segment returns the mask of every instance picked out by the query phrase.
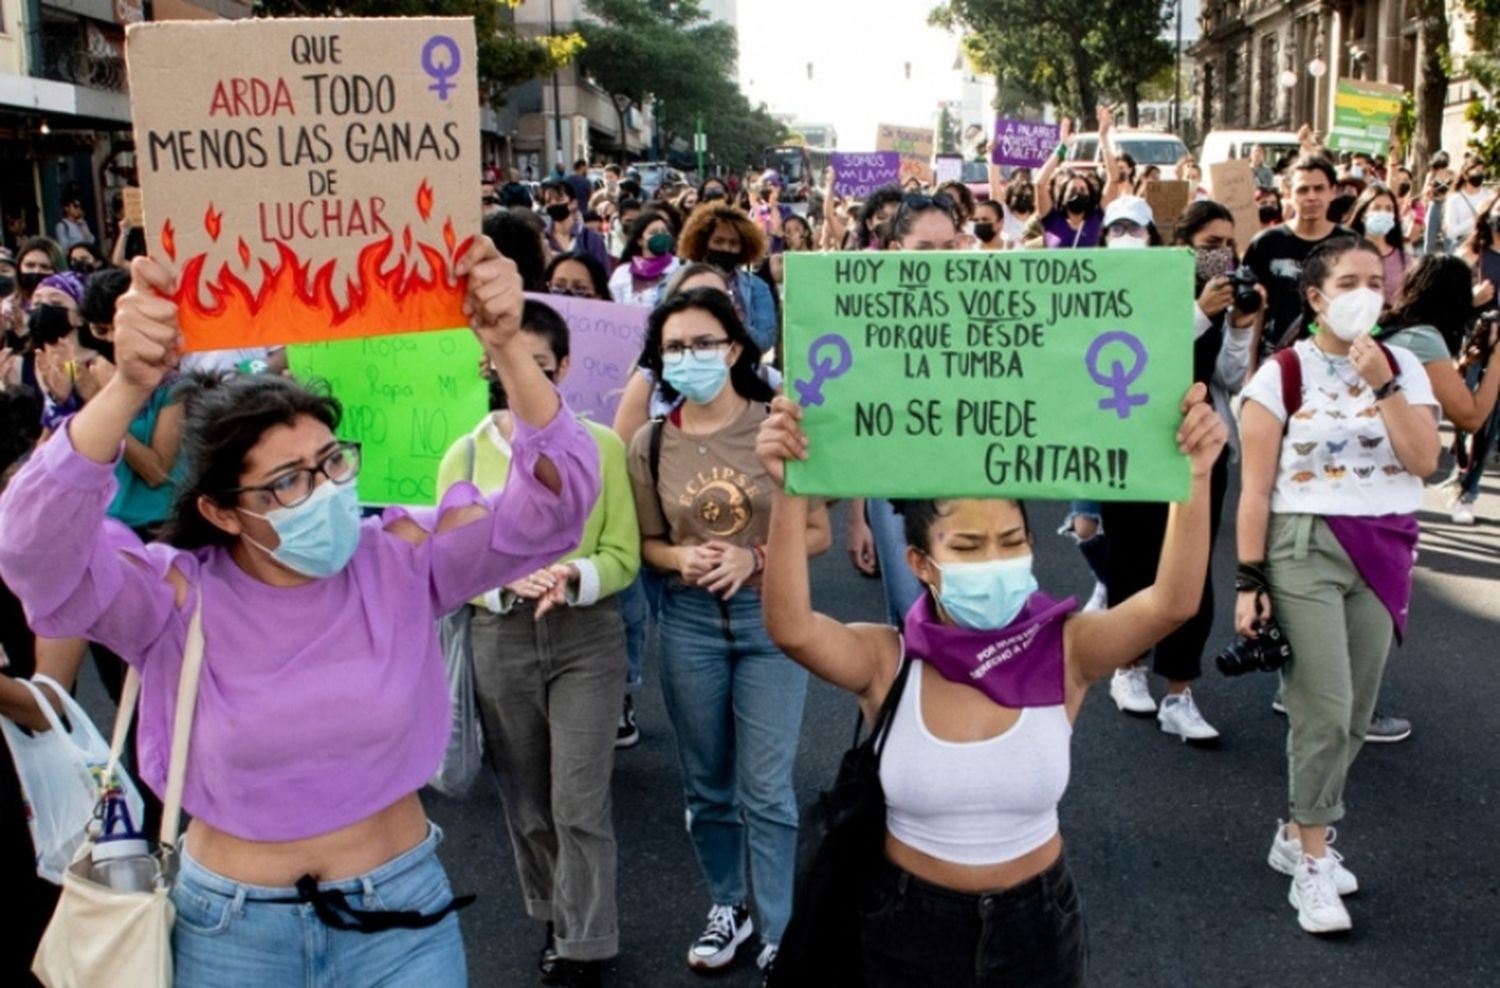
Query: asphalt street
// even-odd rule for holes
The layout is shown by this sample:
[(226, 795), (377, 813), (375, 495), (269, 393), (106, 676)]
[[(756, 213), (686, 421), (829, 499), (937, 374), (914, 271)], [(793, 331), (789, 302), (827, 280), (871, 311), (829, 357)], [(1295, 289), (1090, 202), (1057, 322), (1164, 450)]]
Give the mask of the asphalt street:
[[(1062, 829), (1090, 928), (1092, 984), (1105, 988), (1258, 988), (1294, 983), (1329, 988), (1486, 988), (1500, 984), (1500, 797), (1494, 736), (1500, 696), (1500, 476), (1492, 469), (1480, 503), (1481, 525), (1470, 530), (1451, 525), (1441, 492), (1429, 487), (1410, 638), (1389, 665), (1382, 708), (1412, 718), (1416, 733), (1407, 743), (1367, 747), (1355, 766), (1337, 844), (1363, 887), (1351, 904), (1354, 932), (1328, 941), (1301, 933), (1286, 897), (1288, 882), (1264, 863), (1272, 831), (1285, 806), (1284, 721), (1270, 711), (1275, 679), (1262, 673), (1228, 681), (1210, 668), (1196, 693), (1206, 715), (1225, 735), (1216, 750), (1195, 749), (1159, 732), (1154, 722), (1117, 713), (1103, 683), (1092, 689), (1075, 729), (1071, 786), (1062, 806)], [(688, 971), (684, 957), (710, 906), (687, 837), (672, 736), (650, 661), (638, 706), (643, 742), (618, 756), (614, 777), (622, 951), (607, 972), (611, 988), (760, 985), (749, 948), (730, 971), (708, 980)], [(447, 832), (441, 853), (457, 891), (478, 893), (478, 902), (461, 914), (473, 986), (516, 988), (538, 983), (535, 962), (544, 930), (524, 914), (498, 796), (487, 774), (463, 802), (425, 794), (430, 814)], [(814, 680), (808, 699), (796, 775), (799, 799), (830, 783), (856, 717), (853, 698)], [(814, 563), (815, 605), (842, 620), (870, 620), (880, 613), (879, 584), (855, 574), (842, 547), (842, 513), (835, 518), (836, 549)], [(1062, 504), (1034, 504), (1037, 574), (1045, 589), (1087, 597), (1093, 581), (1075, 547), (1053, 533), (1065, 510)], [(1233, 585), (1232, 526), (1227, 523), (1214, 560), (1217, 587)], [(80, 694), (101, 724), (113, 716), (88, 663)], [(1221, 606), (1211, 650), (1231, 641), (1230, 619)]]

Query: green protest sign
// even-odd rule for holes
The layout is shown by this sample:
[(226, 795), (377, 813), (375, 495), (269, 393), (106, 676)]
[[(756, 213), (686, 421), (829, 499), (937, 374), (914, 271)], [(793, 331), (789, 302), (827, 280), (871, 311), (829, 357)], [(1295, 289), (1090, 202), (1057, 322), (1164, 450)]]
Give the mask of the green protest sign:
[(1181, 402), (1192, 380), (1194, 259), (1189, 249), (1006, 252), (786, 254), (785, 359), (786, 393), (804, 407), (811, 457), (788, 467), (788, 489), (801, 495), (896, 497), (1007, 496), (1031, 498), (1152, 501), (1183, 500), (1189, 492), (1189, 463), (1175, 445)]
[(1399, 85), (1339, 78), (1334, 97), (1334, 120), (1329, 135), (1329, 149), (1380, 155), (1386, 154), (1391, 140), (1393, 122), (1400, 115), (1405, 89)]
[(344, 414), (339, 436), (362, 443), (362, 467), (358, 482), (360, 500), (367, 505), (433, 505), (437, 503), (436, 477), (442, 456), (456, 439), (473, 429), (488, 408), (488, 384), (477, 374), (482, 349), (471, 331), (464, 329), (297, 345), (287, 348), (292, 372), (302, 380), (324, 379), (343, 404)]

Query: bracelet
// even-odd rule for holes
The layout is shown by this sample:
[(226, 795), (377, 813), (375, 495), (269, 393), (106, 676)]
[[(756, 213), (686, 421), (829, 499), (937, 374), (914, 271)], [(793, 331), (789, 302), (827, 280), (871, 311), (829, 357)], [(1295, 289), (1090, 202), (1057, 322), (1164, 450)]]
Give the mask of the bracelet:
[(1066, 144), (1060, 142), (1055, 151), (1056, 156), (1059, 161), (1065, 161), (1067, 157), (1067, 149)]
[(1264, 561), (1256, 562), (1240, 562), (1237, 567), (1235, 581), (1236, 592), (1262, 592), (1268, 589), (1268, 581), (1264, 566)]
[(766, 566), (766, 560), (764, 549), (757, 545), (752, 544), (748, 547), (752, 554), (753, 563), (752, 576), (762, 573)]
[(1379, 388), (1374, 389), (1373, 394), (1376, 402), (1382, 401), (1401, 391), (1403, 389), (1394, 377)]

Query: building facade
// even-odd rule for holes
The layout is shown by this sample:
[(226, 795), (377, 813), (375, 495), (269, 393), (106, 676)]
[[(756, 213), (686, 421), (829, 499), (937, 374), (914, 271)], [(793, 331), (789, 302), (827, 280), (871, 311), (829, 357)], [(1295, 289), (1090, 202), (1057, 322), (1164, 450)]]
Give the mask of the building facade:
[[(1326, 135), (1331, 126), (1333, 93), (1339, 78), (1394, 84), (1415, 95), (1422, 56), (1416, 0), (1204, 0), (1200, 17), (1200, 40), (1190, 49), (1196, 63), (1196, 84), (1202, 133), (1217, 129), (1295, 130), (1305, 122)], [(1449, 83), (1442, 144), (1451, 151), (1461, 150), (1469, 135), (1463, 111), (1478, 89), (1471, 79), (1459, 78)], [(1450, 1), (1450, 46), (1458, 68), (1469, 49), (1469, 25), (1456, 4)]]
[(12, 249), (24, 237), (41, 231), (51, 235), (60, 219), (63, 197), (78, 196), (83, 200), (85, 216), (102, 249), (111, 246), (120, 216), (119, 190), (134, 183), (134, 150), (124, 52), (125, 27), (134, 22), (153, 20), (240, 18), (250, 16), (252, 4), (237, 0), (153, 0), (148, 9), (143, 0), (0, 0), (0, 218), (0, 235)]

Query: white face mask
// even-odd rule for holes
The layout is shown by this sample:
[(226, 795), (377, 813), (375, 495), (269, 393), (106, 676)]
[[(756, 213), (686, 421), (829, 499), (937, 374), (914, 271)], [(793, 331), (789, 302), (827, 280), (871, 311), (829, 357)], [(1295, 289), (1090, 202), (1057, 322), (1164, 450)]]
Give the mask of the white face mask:
[(1328, 303), (1320, 321), (1340, 339), (1346, 342), (1352, 342), (1374, 328), (1384, 306), (1384, 298), (1381, 293), (1365, 287), (1360, 287), (1332, 297), (1320, 292)]
[(1386, 212), (1368, 212), (1364, 219), (1365, 232), (1376, 237), (1384, 237), (1395, 228), (1395, 214)]
[(1123, 234), (1115, 236), (1108, 241), (1107, 247), (1111, 249), (1141, 249), (1149, 246), (1148, 238), (1144, 235)]

